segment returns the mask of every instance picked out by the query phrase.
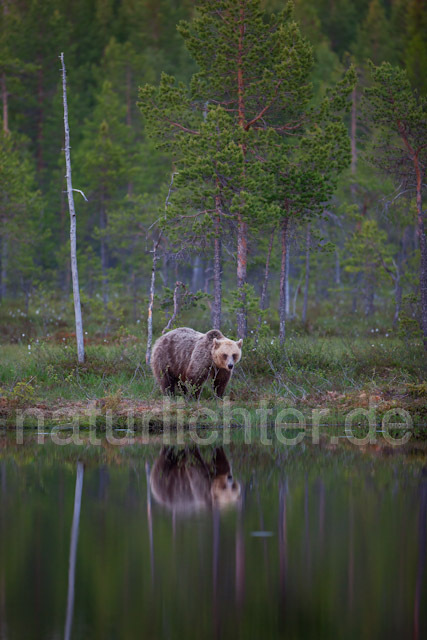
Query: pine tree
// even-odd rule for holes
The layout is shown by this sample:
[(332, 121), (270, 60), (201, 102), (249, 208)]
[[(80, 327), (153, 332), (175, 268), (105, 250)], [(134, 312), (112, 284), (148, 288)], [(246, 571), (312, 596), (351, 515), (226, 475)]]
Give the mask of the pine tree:
[(417, 212), (417, 228), (420, 251), (420, 268), (419, 281), (421, 304), (421, 320), (425, 346), (427, 350), (427, 248), (425, 222), (425, 213), (423, 209), (423, 192), (425, 188), (427, 164), (427, 100), (418, 96), (412, 89), (406, 72), (387, 63), (377, 67), (371, 65), (373, 86), (365, 91), (364, 113), (368, 123), (375, 127), (375, 140), (370, 158), (372, 163), (393, 176), (401, 191), (415, 193)]

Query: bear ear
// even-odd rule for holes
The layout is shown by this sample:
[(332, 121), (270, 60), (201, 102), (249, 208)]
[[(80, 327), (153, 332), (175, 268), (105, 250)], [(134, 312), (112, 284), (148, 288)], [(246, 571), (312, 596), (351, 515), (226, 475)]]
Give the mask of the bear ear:
[(216, 349), (219, 345), (220, 341), (216, 338), (214, 338), (213, 341), (213, 345)]
[(236, 343), (239, 348), (243, 347), (242, 346), (243, 340), (241, 339)]

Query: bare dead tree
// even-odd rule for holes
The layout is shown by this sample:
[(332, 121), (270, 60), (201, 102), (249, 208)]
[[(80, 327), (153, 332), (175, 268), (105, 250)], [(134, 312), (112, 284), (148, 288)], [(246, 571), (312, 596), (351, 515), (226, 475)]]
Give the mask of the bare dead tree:
[(152, 252), (153, 256), (152, 263), (152, 269), (150, 287), (150, 292), (148, 308), (147, 329), (146, 365), (149, 365), (151, 360), (152, 341), (153, 333), (153, 312), (155, 289), (155, 283), (156, 269), (158, 258), (158, 251), (162, 236), (162, 232), (160, 231), (157, 238), (153, 243), (153, 247)]
[(173, 312), (167, 324), (162, 331), (162, 335), (172, 327), (175, 320), (179, 312), (180, 308), (180, 299), (179, 292), (181, 288), (184, 294), (187, 288), (185, 284), (181, 281), (177, 281), (175, 285), (173, 296)]
[[(156, 268), (159, 257), (158, 252), (162, 236), (162, 231), (159, 231), (157, 238), (153, 242), (153, 247), (152, 251), (153, 257), (151, 278), (150, 287), (150, 292), (148, 308), (147, 329), (146, 365), (149, 365), (151, 360), (151, 356), (153, 332), (153, 312), (155, 289)], [(176, 172), (173, 172), (172, 174), (167, 196), (165, 202), (165, 213), (169, 205), (174, 179)]]
[(62, 68), (63, 99), (64, 117), (65, 143), (66, 176), (68, 201), (70, 217), (70, 236), (71, 266), (75, 317), (78, 362), (83, 364), (85, 355), (84, 350), (83, 328), (79, 287), (76, 245), (76, 216), (74, 204), (71, 171), (70, 146), (70, 134), (68, 120), (67, 89), (66, 84), (66, 70), (64, 60), (64, 55), (62, 52), (60, 56)]

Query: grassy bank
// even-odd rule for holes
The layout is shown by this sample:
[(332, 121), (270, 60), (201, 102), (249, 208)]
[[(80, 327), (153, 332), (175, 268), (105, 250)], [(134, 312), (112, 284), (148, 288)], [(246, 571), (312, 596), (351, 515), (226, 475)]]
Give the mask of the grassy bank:
[[(132, 335), (106, 339), (102, 344), (87, 345), (85, 365), (76, 366), (74, 339), (67, 337), (54, 341), (44, 340), (1, 346), (0, 394), (0, 418), (3, 426), (13, 425), (17, 412), (25, 412), (24, 425), (34, 425), (39, 411), (43, 413), (46, 425), (69, 423), (76, 415), (80, 416), (82, 426), (89, 424), (90, 416), (95, 416), (97, 426), (103, 428), (106, 415), (114, 426), (124, 426), (129, 413), (135, 416), (137, 429), (139, 419), (145, 417), (150, 425), (161, 428), (166, 419), (174, 423), (178, 416), (186, 424), (211, 425), (215, 414), (220, 422), (228, 410), (232, 424), (241, 424), (248, 415), (255, 425), (260, 406), (273, 410), (265, 415), (267, 422), (274, 422), (276, 412), (286, 407), (294, 407), (310, 420), (314, 409), (329, 409), (329, 414), (322, 417), (322, 424), (343, 424), (346, 415), (356, 408), (371, 409), (377, 424), (388, 410), (400, 407), (409, 412), (419, 436), (427, 434), (427, 384), (425, 380), (425, 355), (420, 342), (404, 343), (400, 340), (376, 333), (368, 338), (357, 338), (296, 336), (289, 339), (284, 351), (275, 339), (264, 339), (257, 346), (246, 341), (242, 360), (229, 387), (229, 396), (225, 402), (214, 398), (209, 384), (205, 385), (200, 402), (185, 398), (165, 403), (144, 360), (144, 344)], [(209, 415), (202, 407), (215, 413)], [(169, 416), (165, 418), (165, 405)]]

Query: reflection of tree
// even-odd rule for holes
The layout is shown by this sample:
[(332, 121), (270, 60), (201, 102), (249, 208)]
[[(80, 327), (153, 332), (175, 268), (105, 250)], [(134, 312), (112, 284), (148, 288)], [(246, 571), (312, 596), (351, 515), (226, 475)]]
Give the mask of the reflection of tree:
[(287, 479), (283, 479), (279, 485), (279, 516), (278, 529), (279, 551), (280, 591), (280, 604), (281, 622), (285, 628), (286, 596), (287, 566), (288, 565), (287, 530), (287, 494), (288, 490)]
[(348, 550), (348, 600), (349, 610), (352, 611), (354, 599), (354, 509), (352, 488), (350, 486), (348, 514), (349, 519)]
[(147, 518), (149, 539), (150, 553), (150, 558), (151, 576), (152, 586), (154, 583), (154, 553), (153, 532), (153, 528), (152, 509), (151, 500), (150, 477), (150, 466), (147, 461), (145, 464), (146, 475), (147, 489)]
[(243, 488), (242, 494), (242, 498), (237, 508), (236, 536), (235, 537), (235, 592), (236, 604), (239, 614), (242, 612), (245, 592), (245, 557), (244, 534), (243, 526), (246, 491), (246, 487)]
[(414, 621), (413, 636), (414, 640), (418, 640), (420, 636), (419, 622), (420, 616), (420, 604), (421, 598), (423, 577), (425, 565), (427, 541), (427, 468), (424, 468), (420, 489), (419, 519), (418, 526), (419, 537), (418, 548), (418, 563), (414, 602)]
[(81, 504), (84, 470), (83, 463), (79, 462), (77, 464), (76, 479), (75, 494), (73, 518), (71, 532), (71, 536), (69, 560), (68, 589), (66, 618), (64, 634), (64, 640), (69, 640), (71, 636), (71, 632), (73, 616), (74, 606), (75, 576), (76, 558), (79, 528)]
[(6, 612), (6, 600), (5, 577), (3, 570), (0, 576), (0, 636), (1, 640), (7, 640), (7, 635)]

